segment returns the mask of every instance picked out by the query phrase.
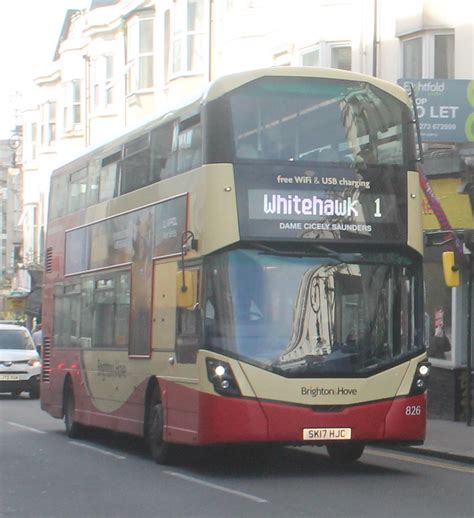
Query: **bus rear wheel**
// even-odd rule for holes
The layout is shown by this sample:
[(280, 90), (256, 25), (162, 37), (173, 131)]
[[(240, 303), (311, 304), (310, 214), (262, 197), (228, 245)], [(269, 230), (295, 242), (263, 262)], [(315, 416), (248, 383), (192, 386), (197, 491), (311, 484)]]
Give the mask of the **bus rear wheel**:
[(173, 446), (164, 440), (164, 410), (161, 402), (154, 400), (151, 404), (149, 415), (147, 436), (148, 444), (152, 458), (159, 464), (168, 464), (171, 460)]
[(339, 444), (329, 444), (326, 446), (329, 457), (336, 463), (340, 465), (346, 465), (351, 464), (355, 462), (362, 456), (364, 449), (365, 445), (360, 443), (341, 443)]
[(74, 393), (70, 385), (68, 385), (65, 390), (64, 401), (64, 420), (66, 432), (69, 438), (78, 438), (82, 435), (83, 427), (75, 419), (75, 404)]

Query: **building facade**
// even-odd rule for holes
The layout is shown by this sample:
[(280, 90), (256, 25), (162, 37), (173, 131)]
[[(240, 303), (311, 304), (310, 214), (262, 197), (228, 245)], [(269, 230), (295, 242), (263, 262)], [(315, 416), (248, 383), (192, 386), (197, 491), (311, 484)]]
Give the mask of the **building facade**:
[[(22, 217), (24, 263), (31, 269), (42, 262), (50, 174), (53, 169), (87, 147), (96, 145), (160, 112), (204, 87), (211, 80), (223, 74), (256, 67), (273, 65), (334, 67), (375, 75), (392, 82), (415, 85), (425, 158), (425, 169), (452, 225), (462, 240), (466, 229), (473, 228), (474, 84), (474, 8), (468, 0), (402, 0), (396, 3), (386, 0), (294, 0), (290, 3), (276, 0), (92, 0), (88, 9), (67, 11), (54, 56), (49, 67), (41, 77), (35, 78), (36, 92), (23, 113), (23, 161), (24, 201)], [(460, 264), (462, 283), (459, 288), (447, 289), (442, 282), (440, 255), (450, 244), (425, 199), (426, 259), (426, 340), (434, 368), (429, 409), (433, 416), (459, 420), (464, 418), (467, 406), (466, 365), (469, 335), (466, 316), (467, 299), (472, 279), (468, 260)]]
[(11, 139), (0, 141), (0, 319), (14, 319), (23, 313), (27, 289), (23, 293), (16, 289), (16, 271), (22, 263), (22, 233), (18, 224), (22, 211), (22, 198), (23, 190), (20, 159), (21, 131), (13, 133)]

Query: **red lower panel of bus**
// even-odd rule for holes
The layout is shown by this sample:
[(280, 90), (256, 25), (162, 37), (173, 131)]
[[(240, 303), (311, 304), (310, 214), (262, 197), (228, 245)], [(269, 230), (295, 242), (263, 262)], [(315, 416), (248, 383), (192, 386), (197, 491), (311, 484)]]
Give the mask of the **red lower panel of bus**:
[[(395, 441), (420, 442), (424, 440), (426, 421), (426, 395), (420, 395), (351, 406), (341, 410), (327, 411), (304, 406), (242, 398), (225, 397), (201, 392), (161, 379), (160, 383), (166, 407), (165, 439), (171, 442), (193, 444), (211, 444), (255, 442), (275, 442), (302, 443), (304, 428), (351, 428), (351, 440), (367, 441)], [(77, 416), (82, 423), (140, 435), (143, 430), (143, 402), (147, 383), (142, 384), (128, 401), (115, 411), (110, 413), (98, 411), (86, 393), (80, 370), (70, 368), (78, 410)], [(51, 376), (57, 381), (51, 393), (58, 394), (57, 401), (52, 399), (48, 392), (49, 384), (42, 384), (42, 407), (57, 417), (62, 417), (62, 388), (65, 376)]]
[[(199, 444), (251, 442), (303, 442), (303, 428), (351, 428), (351, 440), (370, 441), (423, 441), (425, 436), (426, 408), (426, 397), (421, 395), (352, 406), (339, 411), (318, 411), (308, 407), (287, 404), (235, 398), (229, 398), (199, 393), (197, 435), (192, 442)], [(189, 442), (189, 434), (187, 439), (178, 432), (182, 428), (178, 419), (173, 419), (174, 411), (168, 415), (168, 426), (165, 433), (167, 440), (175, 442)]]

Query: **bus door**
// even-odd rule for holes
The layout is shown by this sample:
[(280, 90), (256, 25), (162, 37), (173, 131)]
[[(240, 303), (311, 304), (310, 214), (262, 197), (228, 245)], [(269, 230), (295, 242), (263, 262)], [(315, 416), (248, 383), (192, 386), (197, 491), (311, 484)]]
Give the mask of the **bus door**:
[(154, 272), (154, 296), (152, 341), (154, 353), (158, 359), (155, 363), (166, 411), (166, 427), (167, 439), (171, 441), (191, 442), (198, 432), (198, 406), (199, 398), (196, 359), (201, 340), (200, 278), (201, 274), (200, 266), (186, 267), (184, 274), (175, 261), (166, 263), (155, 263)]

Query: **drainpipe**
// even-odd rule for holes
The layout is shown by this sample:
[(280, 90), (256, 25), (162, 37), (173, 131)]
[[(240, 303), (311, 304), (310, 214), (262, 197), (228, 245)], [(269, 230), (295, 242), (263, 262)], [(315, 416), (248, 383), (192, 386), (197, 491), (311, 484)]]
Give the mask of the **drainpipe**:
[(213, 25), (212, 22), (213, 0), (208, 0), (208, 30), (209, 34), (208, 41), (208, 81), (210, 82), (212, 79), (212, 40), (213, 36), (212, 29)]
[(88, 147), (90, 144), (90, 115), (91, 111), (90, 88), (90, 82), (91, 78), (90, 69), (91, 66), (90, 61), (90, 56), (84, 53), (83, 57), (85, 65), (84, 76), (84, 99), (85, 103), (84, 110), (85, 143), (85, 147)]
[(373, 56), (372, 65), (372, 76), (377, 77), (378, 45), (377, 36), (378, 38), (378, 0), (374, 0), (373, 11), (373, 41), (372, 45), (373, 47), (372, 58)]

